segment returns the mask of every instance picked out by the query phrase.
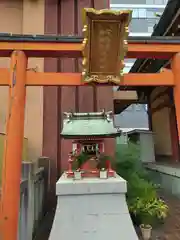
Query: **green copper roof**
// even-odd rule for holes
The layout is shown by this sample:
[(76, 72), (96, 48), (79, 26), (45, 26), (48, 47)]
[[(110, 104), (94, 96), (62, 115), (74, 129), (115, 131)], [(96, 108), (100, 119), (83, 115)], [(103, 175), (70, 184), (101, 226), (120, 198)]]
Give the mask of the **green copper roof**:
[(120, 134), (114, 126), (112, 112), (107, 112), (101, 111), (103, 112), (91, 113), (63, 113), (65, 114), (65, 118), (63, 122), (63, 128), (61, 134), (64, 138), (72, 138), (70, 139), (85, 137), (110, 137), (115, 136)]

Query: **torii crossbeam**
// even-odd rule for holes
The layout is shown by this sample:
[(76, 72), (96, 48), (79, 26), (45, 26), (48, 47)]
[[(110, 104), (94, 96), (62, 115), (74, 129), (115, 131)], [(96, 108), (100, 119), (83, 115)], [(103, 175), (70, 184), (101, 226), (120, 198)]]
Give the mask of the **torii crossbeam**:
[[(26, 71), (26, 77), (25, 86), (83, 86), (91, 85), (82, 81), (82, 77), (81, 73), (58, 73), (42, 72)], [(167, 86), (174, 86), (174, 80), (173, 76), (172, 71), (167, 69), (163, 69), (160, 73), (132, 73), (124, 74), (124, 78), (120, 84), (120, 86), (162, 86), (160, 85)], [(9, 86), (10, 84), (10, 78), (11, 74), (9, 70), (7, 69), (0, 69), (0, 85), (3, 86)]]
[[(177, 123), (179, 136), (180, 136), (180, 67), (180, 38), (169, 38), (147, 39), (142, 38), (126, 40), (127, 27), (129, 22), (130, 15), (129, 11), (122, 12), (102, 11), (89, 10), (87, 9), (85, 13), (91, 24), (96, 23), (91, 29), (86, 23), (84, 30), (85, 35), (84, 39), (76, 37), (34, 36), (24, 36), (8, 37), (4, 38), (0, 35), (0, 57), (11, 57), (11, 65), (10, 69), (0, 69), (0, 86), (9, 86), (9, 109), (7, 119), (7, 126), (6, 131), (7, 135), (4, 153), (3, 166), (2, 191), (1, 206), (1, 231), (2, 239), (9, 240), (17, 240), (20, 192), (21, 163), (24, 129), (24, 115), (26, 92), (26, 86), (75, 86), (104, 84), (113, 85), (116, 81), (116, 85), (125, 86), (172, 86), (174, 89), (174, 100), (176, 108)], [(47, 73), (29, 71), (27, 65), (28, 57), (83, 57), (83, 73)], [(127, 57), (132, 58), (157, 58), (172, 59), (172, 70), (165, 69), (159, 73), (151, 74), (153, 73), (144, 74), (140, 73), (130, 74), (122, 74), (124, 55), (128, 42)], [(103, 46), (99, 45), (94, 50), (94, 41), (97, 43), (101, 38), (101, 33), (103, 37)], [(116, 36), (121, 30), (121, 35)], [(108, 52), (104, 55), (105, 50)]]

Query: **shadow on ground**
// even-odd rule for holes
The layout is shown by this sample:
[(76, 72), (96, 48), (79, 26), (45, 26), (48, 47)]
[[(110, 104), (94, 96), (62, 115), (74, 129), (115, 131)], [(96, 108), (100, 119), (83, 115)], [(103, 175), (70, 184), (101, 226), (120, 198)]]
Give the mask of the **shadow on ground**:
[(55, 209), (54, 208), (51, 212), (47, 213), (45, 217), (43, 218), (40, 228), (39, 228), (35, 237), (34, 240), (48, 240), (52, 226), (54, 218), (55, 213)]

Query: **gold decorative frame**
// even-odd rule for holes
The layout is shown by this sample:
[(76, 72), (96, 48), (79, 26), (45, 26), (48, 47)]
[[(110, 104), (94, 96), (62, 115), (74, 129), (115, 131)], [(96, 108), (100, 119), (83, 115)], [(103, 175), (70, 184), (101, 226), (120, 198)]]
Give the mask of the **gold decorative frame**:
[(128, 28), (132, 15), (132, 11), (130, 10), (113, 11), (108, 9), (100, 10), (96, 10), (92, 8), (84, 8), (83, 11), (83, 21), (84, 25), (83, 32), (84, 37), (82, 49), (83, 59), (82, 63), (83, 67), (82, 76), (82, 81), (90, 83), (94, 82), (99, 83), (110, 83), (119, 84), (123, 78), (124, 58), (127, 52), (128, 48), (128, 44), (127, 39), (129, 32), (129, 28)]

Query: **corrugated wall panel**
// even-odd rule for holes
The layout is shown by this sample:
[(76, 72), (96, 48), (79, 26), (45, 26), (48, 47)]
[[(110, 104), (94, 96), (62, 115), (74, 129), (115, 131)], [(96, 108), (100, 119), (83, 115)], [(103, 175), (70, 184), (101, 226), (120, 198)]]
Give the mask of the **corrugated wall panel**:
[[(51, 196), (55, 195), (55, 185), (57, 178), (57, 172), (58, 152), (59, 132), (58, 123), (59, 119), (58, 114), (59, 116), (58, 107), (58, 87), (54, 87), (50, 86), (51, 87), (43, 87), (43, 156), (50, 157), (51, 161), (50, 167), (51, 169), (50, 173), (51, 187), (52, 194), (50, 194)], [(58, 34), (58, 0), (45, 0), (45, 34)], [(58, 68), (58, 63), (57, 59), (46, 58), (44, 62), (44, 71), (49, 72), (57, 72)]]
[[(95, 89), (91, 87), (63, 87), (59, 88), (53, 87), (54, 88), (46, 87), (44, 91), (44, 144), (43, 151), (45, 155), (52, 158), (53, 164), (52, 170), (59, 165), (60, 165), (63, 170), (67, 168), (67, 164), (68, 154), (71, 149), (71, 141), (65, 141), (59, 138), (60, 129), (58, 128), (62, 123), (62, 113), (65, 111), (93, 111), (100, 110), (104, 108), (107, 110), (113, 110), (113, 96), (112, 87), (99, 87)], [(98, 9), (108, 8), (108, 0), (60, 0), (59, 2), (48, 0), (46, 0), (45, 21), (45, 33), (56, 33), (58, 28), (58, 33), (63, 35), (82, 34), (82, 8), (87, 7), (94, 7)], [(74, 59), (61, 59), (58, 63), (57, 67), (57, 61), (49, 60), (45, 60), (45, 71), (61, 71), (66, 72), (81, 71), (80, 66), (80, 60)], [(106, 140), (107, 146), (108, 154), (114, 153), (114, 140)], [(57, 114), (58, 109), (59, 111), (58, 117)], [(46, 116), (50, 114), (52, 116)]]
[[(76, 2), (71, 0), (61, 0), (59, 6), (60, 9), (59, 14), (59, 22), (60, 20), (59, 29), (59, 33), (63, 35), (74, 35), (76, 32), (76, 13), (75, 15), (76, 7)], [(63, 112), (68, 112), (75, 111), (76, 105), (76, 87), (61, 87), (60, 95), (61, 93), (60, 102), (61, 108), (59, 113), (61, 124), (62, 122), (63, 116)], [(59, 144), (59, 159), (58, 159), (60, 166), (61, 164), (61, 169), (67, 169), (68, 161), (67, 163), (68, 158), (68, 154), (71, 150), (72, 152), (72, 147), (71, 140), (67, 140), (61, 139), (60, 143)], [(63, 72), (74, 72), (75, 70), (75, 59), (62, 59), (61, 62), (60, 70)]]
[[(87, 86), (89, 87), (81, 86), (83, 87), (78, 87), (78, 108), (79, 112), (85, 112), (89, 111), (90, 112), (94, 111), (94, 91), (92, 86)], [(89, 0), (77, 0), (78, 6), (77, 11), (78, 22), (77, 20), (78, 25), (77, 27), (78, 31), (78, 35), (82, 35), (83, 24), (82, 21), (82, 9), (84, 8), (93, 7), (93, 1)], [(80, 59), (79, 65), (79, 69), (80, 73), (82, 70), (81, 65), (81, 61)]]

